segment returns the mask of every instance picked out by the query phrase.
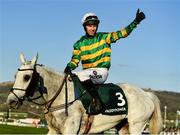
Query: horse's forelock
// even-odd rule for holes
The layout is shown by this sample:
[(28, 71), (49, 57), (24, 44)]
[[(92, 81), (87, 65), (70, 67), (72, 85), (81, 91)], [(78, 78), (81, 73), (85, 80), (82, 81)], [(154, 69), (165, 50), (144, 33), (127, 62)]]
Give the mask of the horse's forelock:
[(27, 61), (23, 64), (26, 65), (31, 65), (31, 61)]

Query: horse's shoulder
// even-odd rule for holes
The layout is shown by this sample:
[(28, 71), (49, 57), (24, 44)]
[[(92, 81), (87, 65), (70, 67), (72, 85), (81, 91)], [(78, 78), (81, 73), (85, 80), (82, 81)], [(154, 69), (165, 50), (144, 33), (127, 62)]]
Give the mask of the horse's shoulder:
[(77, 115), (85, 112), (85, 110), (81, 101), (80, 100), (76, 100), (70, 107), (69, 105), (69, 109), (70, 113), (74, 114), (78, 114)]

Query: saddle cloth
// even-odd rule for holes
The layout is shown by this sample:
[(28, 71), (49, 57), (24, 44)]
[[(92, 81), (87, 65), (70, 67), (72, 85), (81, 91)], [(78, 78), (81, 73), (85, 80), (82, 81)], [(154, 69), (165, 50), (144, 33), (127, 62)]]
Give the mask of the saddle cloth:
[[(128, 107), (127, 100), (123, 91), (119, 86), (112, 83), (107, 83), (109, 84), (104, 84), (100, 85), (98, 89), (97, 90), (101, 99), (103, 103), (105, 108), (102, 114), (109, 115), (118, 115), (127, 114), (128, 110)], [(82, 84), (78, 78), (78, 77), (73, 78), (75, 94), (75, 98), (81, 101), (85, 109), (87, 110), (92, 100), (92, 98), (82, 85)], [(84, 95), (82, 94), (85, 93)]]
[(110, 83), (108, 84), (103, 84), (98, 90), (99, 95), (101, 99), (105, 106), (105, 108), (104, 112), (101, 113), (103, 114), (110, 115), (127, 114), (128, 108), (127, 104), (127, 100), (122, 89), (118, 86), (114, 84)]

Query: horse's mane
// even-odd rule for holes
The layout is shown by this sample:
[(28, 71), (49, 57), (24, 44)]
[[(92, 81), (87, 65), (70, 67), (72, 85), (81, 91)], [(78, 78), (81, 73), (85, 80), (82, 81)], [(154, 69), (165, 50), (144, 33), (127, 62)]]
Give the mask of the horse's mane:
[(46, 66), (41, 64), (37, 64), (37, 66), (42, 67), (48, 74), (52, 74), (57, 75), (63, 77), (61, 76), (65, 76), (64, 75), (62, 72), (58, 71)]

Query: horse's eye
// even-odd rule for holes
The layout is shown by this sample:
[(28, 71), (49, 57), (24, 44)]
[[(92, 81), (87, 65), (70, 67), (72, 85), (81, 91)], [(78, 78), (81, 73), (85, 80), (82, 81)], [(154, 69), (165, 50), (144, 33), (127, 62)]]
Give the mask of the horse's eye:
[(24, 77), (24, 81), (27, 81), (25, 82), (29, 81), (30, 77), (30, 75), (25, 75)]

